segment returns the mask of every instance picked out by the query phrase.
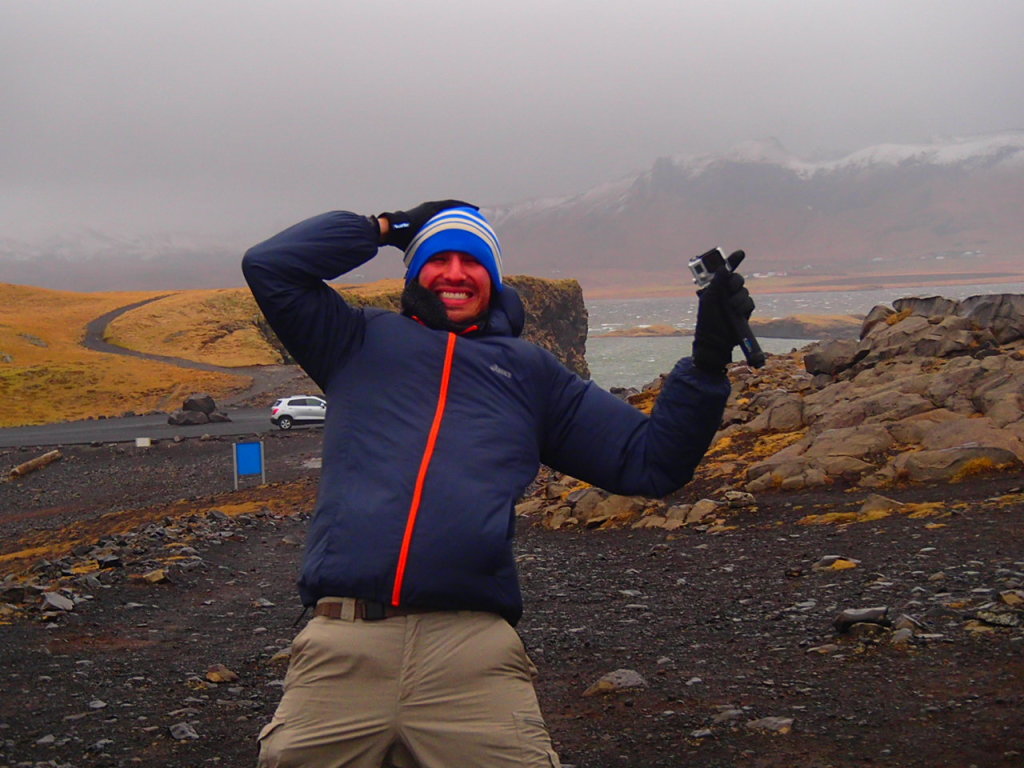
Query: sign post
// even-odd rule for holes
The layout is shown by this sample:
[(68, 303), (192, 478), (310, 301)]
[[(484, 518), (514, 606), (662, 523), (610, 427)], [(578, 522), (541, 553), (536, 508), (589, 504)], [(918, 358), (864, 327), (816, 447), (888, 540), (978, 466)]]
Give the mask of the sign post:
[(234, 475), (234, 489), (239, 490), (239, 476), (260, 475), (262, 484), (266, 483), (262, 441), (257, 442), (235, 443), (233, 453)]

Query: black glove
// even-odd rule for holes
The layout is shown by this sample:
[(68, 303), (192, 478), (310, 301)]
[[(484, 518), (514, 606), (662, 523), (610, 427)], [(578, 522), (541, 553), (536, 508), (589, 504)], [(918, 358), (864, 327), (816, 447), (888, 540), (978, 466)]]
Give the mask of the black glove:
[(697, 318), (692, 347), (692, 358), (697, 367), (708, 372), (721, 373), (732, 360), (732, 351), (741, 341), (730, 317), (730, 313), (744, 320), (748, 320), (754, 308), (754, 302), (745, 286), (743, 277), (738, 273), (722, 268), (715, 273), (709, 285), (698, 292), (699, 300)]
[(382, 245), (391, 245), (406, 250), (414, 237), (428, 220), (441, 211), (458, 207), (467, 207), (479, 210), (477, 206), (462, 201), (449, 199), (449, 200), (425, 202), (407, 211), (386, 212), (379, 214), (378, 218), (387, 217), (389, 224), (389, 230), (382, 240)]

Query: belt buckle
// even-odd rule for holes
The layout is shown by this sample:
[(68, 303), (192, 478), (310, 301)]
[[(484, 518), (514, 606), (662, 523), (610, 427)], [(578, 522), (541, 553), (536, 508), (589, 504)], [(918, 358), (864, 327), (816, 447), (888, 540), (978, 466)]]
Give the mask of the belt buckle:
[(366, 621), (375, 621), (387, 618), (387, 606), (382, 603), (374, 601), (362, 601), (362, 619)]

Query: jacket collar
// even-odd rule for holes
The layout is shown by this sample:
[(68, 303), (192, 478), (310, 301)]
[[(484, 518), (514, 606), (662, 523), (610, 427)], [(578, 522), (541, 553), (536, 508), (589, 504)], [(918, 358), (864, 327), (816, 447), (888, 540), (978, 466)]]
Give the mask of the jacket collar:
[(414, 280), (406, 285), (402, 298), (402, 313), (428, 327), (439, 330), (445, 330), (469, 337), (499, 336), (512, 337), (521, 336), (525, 323), (525, 311), (522, 301), (514, 289), (506, 283), (501, 290), (493, 295), (490, 307), (486, 314), (472, 323), (460, 325), (449, 322), (443, 306), (438, 298), (431, 292), (421, 288)]

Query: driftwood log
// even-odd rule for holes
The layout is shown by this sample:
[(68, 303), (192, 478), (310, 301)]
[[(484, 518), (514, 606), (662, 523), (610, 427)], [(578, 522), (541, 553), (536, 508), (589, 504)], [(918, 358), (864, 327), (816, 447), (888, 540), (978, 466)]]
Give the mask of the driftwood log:
[(62, 454), (60, 450), (55, 449), (21, 464), (10, 470), (8, 479), (14, 479), (25, 475), (42, 468), (62, 458)]

